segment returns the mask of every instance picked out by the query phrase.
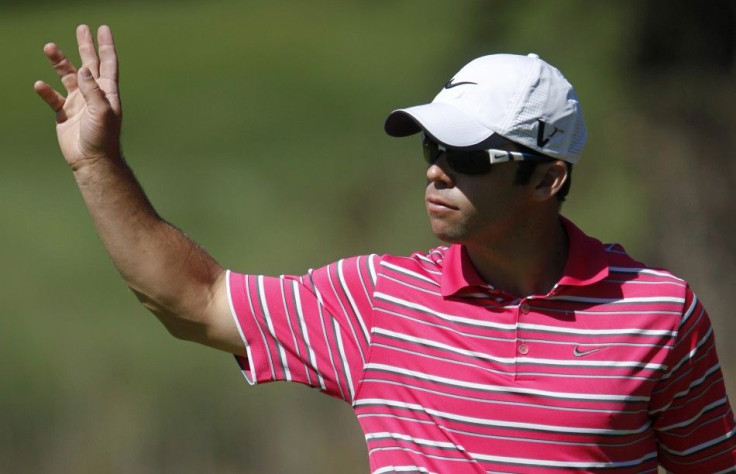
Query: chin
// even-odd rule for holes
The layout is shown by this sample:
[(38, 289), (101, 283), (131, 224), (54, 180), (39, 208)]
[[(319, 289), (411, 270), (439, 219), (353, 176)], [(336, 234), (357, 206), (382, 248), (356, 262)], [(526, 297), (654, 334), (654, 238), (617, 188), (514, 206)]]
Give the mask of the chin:
[(444, 242), (451, 244), (458, 243), (462, 243), (463, 239), (461, 234), (447, 229), (437, 229), (433, 228), (432, 230), (435, 237)]

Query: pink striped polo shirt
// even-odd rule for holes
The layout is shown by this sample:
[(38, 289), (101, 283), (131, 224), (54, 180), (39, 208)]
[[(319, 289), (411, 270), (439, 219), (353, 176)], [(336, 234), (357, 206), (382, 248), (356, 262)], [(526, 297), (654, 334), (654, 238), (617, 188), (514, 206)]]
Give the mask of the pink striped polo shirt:
[(345, 259), (299, 276), (272, 277), (229, 273), (228, 288), (232, 311), (247, 350), (247, 357), (238, 359), (248, 382), (296, 381), (351, 403), (365, 435), (372, 472), (471, 473), (541, 473), (614, 471), (618, 473), (656, 472), (658, 463), (673, 472), (718, 473), (736, 466), (736, 424), (726, 395), (708, 315), (686, 282), (663, 270), (649, 268), (629, 258), (620, 245), (603, 245), (563, 218), (570, 244), (565, 274), (548, 294), (518, 298), (493, 288), (479, 277), (461, 246), (440, 247), (406, 257), (369, 255)]

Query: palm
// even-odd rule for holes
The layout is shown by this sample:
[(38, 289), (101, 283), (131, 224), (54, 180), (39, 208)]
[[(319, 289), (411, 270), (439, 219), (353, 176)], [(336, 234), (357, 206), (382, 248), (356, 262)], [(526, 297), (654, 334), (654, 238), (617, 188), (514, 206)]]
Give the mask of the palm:
[[(89, 118), (86, 103), (78, 89), (67, 96), (63, 109), (63, 113), (64, 117), (58, 122), (56, 127), (58, 139), (62, 153), (68, 162), (72, 164), (80, 157), (85, 156), (90, 147), (82, 144), (81, 136), (89, 136), (87, 131), (90, 127), (85, 123), (89, 122)], [(84, 134), (81, 129), (85, 130)], [(85, 142), (89, 140), (88, 137)]]
[(57, 123), (57, 136), (62, 153), (70, 165), (74, 165), (78, 160), (82, 160), (87, 157), (98, 156), (106, 153), (110, 140), (117, 140), (118, 131), (117, 127), (110, 127), (110, 119), (106, 121), (104, 117), (100, 117), (92, 113), (80, 91), (76, 89), (67, 96), (64, 108), (66, 119)]

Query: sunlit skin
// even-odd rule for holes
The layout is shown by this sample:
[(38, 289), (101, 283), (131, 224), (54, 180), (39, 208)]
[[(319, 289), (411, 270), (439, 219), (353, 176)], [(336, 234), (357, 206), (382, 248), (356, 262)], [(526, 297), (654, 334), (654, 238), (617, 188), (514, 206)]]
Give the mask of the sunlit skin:
[(178, 338), (197, 342), (245, 357), (245, 348), (229, 309), (224, 268), (182, 232), (162, 219), (155, 211), (123, 158), (120, 144), (122, 109), (118, 85), (118, 60), (111, 29), (104, 25), (97, 30), (97, 49), (90, 28), (81, 24), (76, 31), (81, 66), (77, 68), (54, 42), (46, 44), (43, 50), (60, 80), (65, 93), (61, 93), (42, 80), (34, 84), (35, 91), (55, 113), (57, 136), (62, 153), (71, 170), (100, 237), (117, 268), (128, 285), (145, 307), (155, 314), (171, 334)]
[(513, 186), (516, 165), (512, 163), (505, 163), (494, 165), (492, 172), (486, 175), (465, 175), (455, 172), (447, 166), (444, 156), (427, 168), (427, 186), (425, 194), (426, 207), (434, 234), (443, 241), (471, 245), (475, 242), (486, 243), (499, 240), (505, 232), (513, 232), (528, 201), (528, 193), (525, 186)]
[(566, 166), (560, 161), (538, 166), (529, 183), (522, 185), (514, 184), (517, 163), (495, 163), (491, 172), (484, 175), (465, 175), (451, 170), (442, 156), (427, 168), (426, 207), (433, 233), (444, 242), (464, 244), (475, 267), (483, 278), (496, 287), (518, 296), (547, 293), (559, 279), (564, 269), (567, 253), (567, 239), (558, 217), (559, 203), (555, 196), (567, 176)]

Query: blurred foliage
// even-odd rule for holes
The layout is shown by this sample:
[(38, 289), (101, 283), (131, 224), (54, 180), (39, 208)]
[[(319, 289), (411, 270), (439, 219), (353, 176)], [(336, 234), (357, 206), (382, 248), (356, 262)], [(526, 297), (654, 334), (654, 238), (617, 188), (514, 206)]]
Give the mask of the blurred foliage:
[(342, 256), (371, 252), (405, 253), (435, 245), (422, 209), (423, 169), (415, 140), (395, 140), (382, 133), (383, 118), (394, 108), (426, 102), (459, 67), (473, 57), (494, 52), (537, 53), (560, 68), (575, 85), (586, 113), (590, 139), (563, 213), (603, 241), (619, 241), (642, 260), (669, 267), (690, 280), (711, 311), (731, 395), (735, 392), (736, 353), (728, 340), (736, 334), (727, 301), (734, 270), (734, 201), (730, 193), (734, 170), (734, 2), (592, 1), (438, 1), (268, 2), (217, 0), (210, 2), (0, 2), (0, 49), (6, 65), (0, 78), (0, 153), (4, 164), (0, 182), (2, 261), (0, 308), (0, 473), (368, 472), (361, 433), (349, 407), (310, 390), (281, 384), (249, 389), (228, 355), (171, 339), (126, 290), (104, 252), (56, 146), (52, 115), (30, 88), (35, 79), (55, 80), (41, 50), (45, 41), (57, 41), (73, 58), (75, 24), (110, 24), (117, 38), (125, 112), (124, 143), (126, 155), (160, 213), (189, 233), (225, 265), (236, 270), (261, 273), (299, 273)]

